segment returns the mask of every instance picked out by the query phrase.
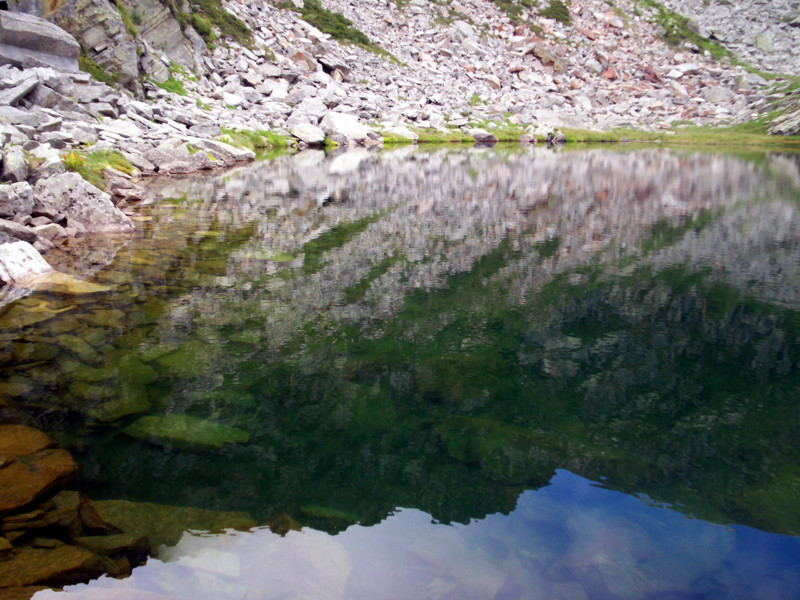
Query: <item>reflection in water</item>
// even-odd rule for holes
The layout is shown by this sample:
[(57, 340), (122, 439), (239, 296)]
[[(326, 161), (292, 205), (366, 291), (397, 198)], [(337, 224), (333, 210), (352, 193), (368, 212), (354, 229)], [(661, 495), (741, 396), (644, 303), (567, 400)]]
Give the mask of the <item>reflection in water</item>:
[(695, 598), (780, 600), (794, 598), (800, 586), (800, 539), (767, 534), (749, 528), (712, 525), (620, 493), (606, 490), (566, 471), (559, 471), (547, 487), (522, 493), (510, 515), (494, 514), (464, 525), (439, 525), (424, 512), (404, 508), (373, 527), (353, 526), (335, 537), (309, 528), (280, 537), (265, 529), (214, 536), (190, 534), (123, 581), (108, 579), (68, 589), (68, 594), (39, 593), (34, 600), (79, 598), (83, 600), (251, 599), (312, 598), (319, 600), (513, 599), (572, 600), (588, 599)]
[[(660, 509), (641, 519), (670, 519), (658, 535), (651, 525), (618, 521), (642, 503), (577, 482), (600, 479), (608, 489), (646, 495), (689, 515), (722, 524), (735, 523), (781, 534), (800, 535), (800, 412), (800, 253), (799, 172), (795, 156), (744, 157), (653, 150), (569, 152), (484, 150), (419, 152), (405, 150), (380, 154), (360, 150), (329, 157), (314, 150), (213, 177), (153, 182), (138, 234), (91, 278), (114, 291), (88, 294), (37, 293), (0, 308), (0, 416), (45, 427), (77, 455), (83, 484), (90, 496), (248, 512), (261, 524), (281, 512), (318, 531), (345, 533), (332, 539), (306, 528), (303, 540), (326, 540), (335, 545), (373, 531), (351, 527), (381, 524), (399, 505), (408, 508), (374, 529), (376, 533), (424, 513), (442, 523), (482, 523), (434, 529), (445, 537), (477, 530), (498, 542), (486, 563), (487, 585), (502, 597), (514, 597), (516, 580), (490, 574), (517, 569), (522, 598), (534, 589), (568, 597), (576, 582), (592, 597), (670, 597), (666, 577), (649, 564), (667, 561), (662, 548), (690, 554), (698, 531), (710, 532), (704, 557), (718, 557), (722, 565), (687, 558), (678, 593), (692, 596), (749, 586), (729, 566), (764, 558), (740, 542), (749, 529), (726, 530)], [(513, 543), (480, 529), (522, 510), (530, 500), (547, 516), (530, 534), (527, 563), (512, 552)], [(797, 552), (786, 568), (764, 563), (778, 590), (796, 591)], [(563, 483), (584, 500), (558, 511), (542, 508)], [(578, 523), (614, 497), (621, 513), (601, 513), (585, 535)], [(446, 597), (457, 589), (431, 575), (427, 583)], [(612, 553), (636, 552), (614, 559), (594, 553), (592, 539)], [(341, 586), (372, 586), (354, 570)], [(525, 531), (515, 516), (497, 527)], [(60, 268), (85, 276), (67, 257)], [(272, 539), (264, 532), (230, 540)], [(561, 468), (554, 485), (533, 495)], [(774, 537), (769, 543), (793, 545), (792, 538)]]

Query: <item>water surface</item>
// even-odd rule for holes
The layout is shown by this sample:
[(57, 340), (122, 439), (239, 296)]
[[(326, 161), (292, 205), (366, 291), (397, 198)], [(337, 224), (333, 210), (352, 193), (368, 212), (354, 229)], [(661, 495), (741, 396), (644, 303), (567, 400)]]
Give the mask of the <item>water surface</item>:
[[(99, 581), (97, 589), (143, 590), (185, 599), (225, 586), (227, 597), (474, 598), (792, 598), (800, 595), (800, 427), (798, 362), (800, 326), (800, 173), (796, 157), (764, 154), (728, 155), (649, 149), (561, 153), (501, 150), (350, 152), (328, 157), (314, 150), (210, 177), (154, 182), (136, 237), (122, 245), (98, 246), (82, 264), (65, 254), (61, 266), (111, 290), (82, 296), (40, 291), (0, 308), (6, 411), (32, 419), (77, 455), (83, 487), (90, 496), (248, 512), (260, 524), (285, 514), (305, 528), (279, 537), (266, 529), (217, 537), (188, 536), (123, 582)], [(173, 439), (131, 437), (141, 416), (186, 416), (234, 428), (248, 438), (213, 449)], [(210, 569), (208, 556), (217, 556), (224, 571)]]

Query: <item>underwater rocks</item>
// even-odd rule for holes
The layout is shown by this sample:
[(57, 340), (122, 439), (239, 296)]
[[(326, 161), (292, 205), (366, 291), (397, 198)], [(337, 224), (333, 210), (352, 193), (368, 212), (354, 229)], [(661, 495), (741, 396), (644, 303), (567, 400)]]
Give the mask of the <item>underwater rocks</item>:
[(165, 416), (150, 416), (142, 417), (124, 430), (127, 435), (135, 438), (148, 440), (154, 443), (189, 450), (217, 449), (227, 444), (246, 443), (250, 437), (248, 433), (239, 429), (208, 421), (187, 415), (170, 414)]

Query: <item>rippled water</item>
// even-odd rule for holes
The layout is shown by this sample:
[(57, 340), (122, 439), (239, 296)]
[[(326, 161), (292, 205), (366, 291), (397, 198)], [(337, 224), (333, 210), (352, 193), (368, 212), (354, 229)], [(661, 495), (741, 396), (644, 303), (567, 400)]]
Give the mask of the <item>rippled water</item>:
[(81, 466), (81, 485), (90, 496), (247, 512), (260, 524), (282, 517), (304, 527), (280, 537), (265, 528), (219, 536), (187, 535), (124, 581), (104, 580), (71, 591), (89, 597), (163, 597), (300, 598), (794, 598), (800, 595), (800, 345), (800, 164), (795, 156), (758, 154), (728, 155), (647, 149), (563, 152), (500, 150), (351, 152), (328, 157), (314, 150), (212, 177), (153, 182), (136, 237), (99, 244), (80, 261), (65, 252), (60, 267), (110, 289), (85, 295), (41, 290), (0, 307), (3, 415), (33, 421), (73, 451)]

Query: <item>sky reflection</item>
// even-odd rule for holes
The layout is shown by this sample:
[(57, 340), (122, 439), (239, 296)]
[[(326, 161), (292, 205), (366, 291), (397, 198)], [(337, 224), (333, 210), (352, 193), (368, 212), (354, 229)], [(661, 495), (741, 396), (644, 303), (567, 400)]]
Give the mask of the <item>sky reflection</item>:
[(37, 600), (68, 598), (92, 600), (317, 599), (546, 599), (550, 600), (613, 599), (715, 598), (781, 600), (800, 596), (800, 538), (766, 533), (743, 526), (727, 527), (689, 518), (678, 512), (601, 486), (561, 469), (546, 488), (524, 492), (510, 515), (494, 514), (466, 525), (442, 525), (417, 509), (402, 509), (373, 527), (353, 526), (335, 536), (309, 528), (280, 537), (265, 528), (222, 535), (185, 534), (177, 546), (165, 549), (125, 580), (104, 579), (68, 588), (65, 593), (41, 592), (33, 597)]

